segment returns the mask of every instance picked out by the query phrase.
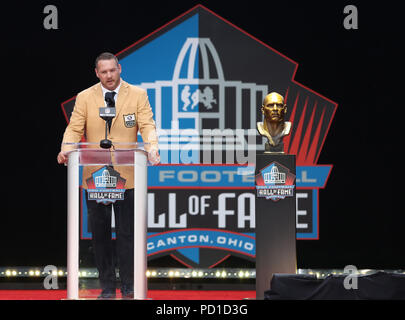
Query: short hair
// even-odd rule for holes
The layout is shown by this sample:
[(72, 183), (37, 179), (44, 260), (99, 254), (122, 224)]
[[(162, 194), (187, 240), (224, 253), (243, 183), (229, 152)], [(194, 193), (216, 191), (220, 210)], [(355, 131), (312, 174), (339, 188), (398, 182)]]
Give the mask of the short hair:
[(114, 59), (118, 67), (118, 61), (117, 57), (113, 54), (108, 52), (103, 52), (105, 53), (102, 53), (96, 58), (95, 63), (95, 68), (99, 67), (98, 66), (98, 62), (101, 60), (109, 60)]

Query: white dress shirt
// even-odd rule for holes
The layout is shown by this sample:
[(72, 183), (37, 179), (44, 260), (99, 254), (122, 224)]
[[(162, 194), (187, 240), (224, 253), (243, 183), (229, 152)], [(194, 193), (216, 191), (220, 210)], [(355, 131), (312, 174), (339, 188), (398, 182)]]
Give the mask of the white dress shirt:
[(102, 83), (101, 86), (102, 89), (104, 100), (105, 105), (107, 108), (107, 104), (105, 100), (105, 94), (108, 92), (115, 92), (116, 94), (114, 96), (114, 100), (116, 103), (118, 94), (121, 84), (121, 79), (120, 82), (116, 89), (112, 91), (109, 90), (104, 87), (103, 87)]

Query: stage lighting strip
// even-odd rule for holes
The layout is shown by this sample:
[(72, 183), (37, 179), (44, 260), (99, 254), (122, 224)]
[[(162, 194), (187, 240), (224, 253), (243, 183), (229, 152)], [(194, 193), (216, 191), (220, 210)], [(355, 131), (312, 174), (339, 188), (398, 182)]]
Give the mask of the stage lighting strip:
[[(161, 278), (206, 279), (255, 279), (257, 270), (253, 269), (232, 268), (222, 269), (201, 269), (171, 268), (157, 268), (155, 269), (148, 269), (145, 275), (149, 278)], [(44, 272), (45, 268), (35, 267), (0, 267), (0, 278), (10, 278), (14, 277), (18, 278), (25, 277), (45, 277), (50, 275), (60, 277), (66, 277), (67, 273), (66, 268), (54, 268), (52, 272)], [(298, 269), (296, 274), (304, 274), (314, 276), (319, 279), (325, 278), (331, 275), (340, 275), (345, 274), (343, 270), (335, 269)], [(98, 278), (98, 273), (96, 268), (81, 268), (79, 271), (79, 278)], [(383, 271), (389, 273), (405, 274), (405, 270), (384, 270), (362, 269), (357, 271), (359, 275), (366, 275), (375, 273), (379, 271)]]
[[(255, 279), (256, 273), (255, 269), (227, 268), (229, 269), (206, 269), (164, 268), (157, 268), (155, 269), (148, 269), (145, 275), (149, 278), (206, 278), (249, 279)], [(45, 277), (51, 275), (59, 277), (67, 277), (67, 272), (65, 268), (59, 268), (50, 272), (45, 272), (44, 268), (34, 267), (0, 267), (0, 278), (23, 277)], [(94, 268), (81, 268), (79, 271), (79, 278), (98, 278), (98, 271)]]
[(382, 272), (400, 274), (405, 274), (405, 270), (399, 269), (401, 270), (387, 270), (365, 269), (361, 269), (357, 270), (357, 273), (345, 273), (343, 269), (298, 269), (296, 274), (300, 274), (314, 276), (318, 279), (323, 279), (329, 276), (334, 275), (352, 275), (356, 274), (360, 276), (365, 275), (369, 275), (374, 274), (378, 272)]

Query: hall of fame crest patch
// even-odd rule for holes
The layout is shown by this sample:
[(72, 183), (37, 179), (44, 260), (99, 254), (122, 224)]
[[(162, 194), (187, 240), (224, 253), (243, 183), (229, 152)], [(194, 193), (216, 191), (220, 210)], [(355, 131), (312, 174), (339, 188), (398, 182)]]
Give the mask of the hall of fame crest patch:
[(123, 114), (125, 127), (130, 128), (134, 127), (136, 123), (135, 113), (132, 114), (124, 115)]

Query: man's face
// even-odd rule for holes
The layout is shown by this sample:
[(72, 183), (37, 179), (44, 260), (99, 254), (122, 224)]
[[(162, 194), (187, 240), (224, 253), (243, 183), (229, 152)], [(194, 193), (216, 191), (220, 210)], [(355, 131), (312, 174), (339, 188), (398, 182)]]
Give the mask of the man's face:
[(265, 118), (272, 122), (280, 122), (284, 120), (284, 115), (285, 113), (283, 104), (274, 103), (270, 104), (270, 103), (263, 107)]
[(281, 96), (274, 94), (270, 94), (272, 95), (267, 96), (262, 107), (262, 110), (265, 117), (268, 121), (273, 122), (280, 122), (284, 121), (284, 117), (286, 112), (286, 107)]
[(99, 79), (102, 85), (107, 89), (111, 91), (117, 88), (120, 82), (121, 65), (116, 63), (114, 59), (108, 60), (99, 60), (96, 69), (95, 68), (96, 75)]

